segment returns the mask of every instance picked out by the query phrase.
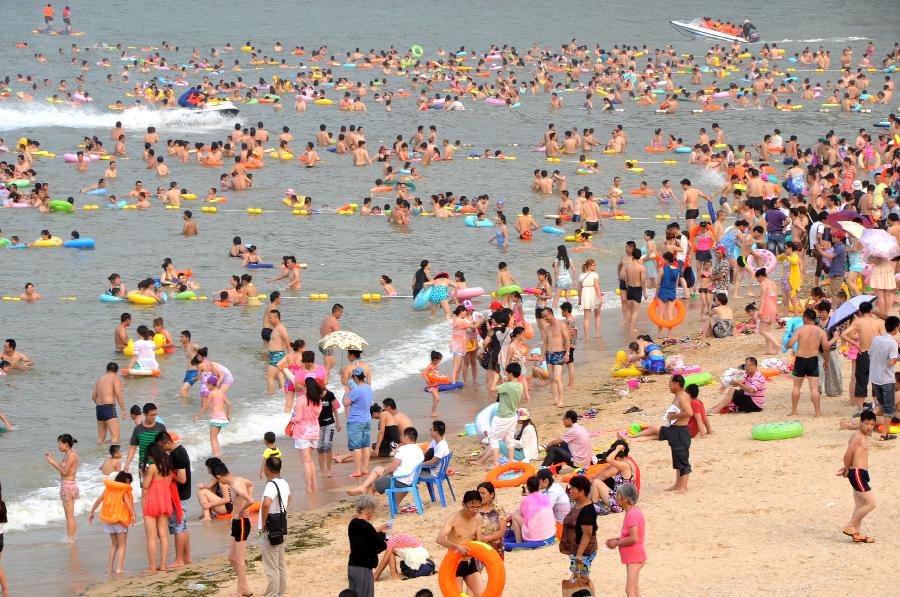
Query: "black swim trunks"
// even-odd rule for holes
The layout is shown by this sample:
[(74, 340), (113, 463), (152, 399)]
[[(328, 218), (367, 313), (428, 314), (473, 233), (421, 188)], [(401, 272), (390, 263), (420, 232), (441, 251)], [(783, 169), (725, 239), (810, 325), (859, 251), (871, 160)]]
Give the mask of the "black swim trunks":
[(685, 212), (685, 220), (695, 220), (699, 218), (700, 213), (699, 209), (687, 209)]
[(687, 426), (679, 426), (672, 425), (661, 427), (659, 431), (659, 440), (665, 440), (669, 442), (672, 458), (672, 467), (682, 475), (687, 475), (691, 473), (691, 467), (689, 461), (689, 451), (691, 443), (691, 437)]
[(272, 328), (262, 328), (261, 335), (263, 341), (265, 342), (269, 342), (271, 338), (272, 330)]
[(593, 222), (589, 221), (585, 221), (585, 230), (589, 232), (594, 232), (599, 231), (599, 221), (595, 221)]
[(712, 261), (712, 254), (710, 250), (697, 250), (695, 253), (697, 261), (701, 262)]
[(457, 567), (455, 575), (456, 578), (466, 578), (471, 575), (479, 573), (478, 567), (474, 558), (460, 561)]
[(97, 421), (104, 422), (116, 418), (117, 414), (114, 404), (101, 404), (96, 406), (96, 417)]
[(762, 196), (748, 196), (746, 203), (752, 209), (763, 209), (763, 200)]
[(633, 302), (641, 303), (642, 299), (643, 291), (642, 287), (634, 287), (628, 286), (626, 289), (626, 300), (635, 301)]
[(818, 356), (806, 357), (801, 357), (797, 356), (794, 361), (793, 376), (801, 378), (806, 377), (819, 377)]
[(251, 528), (250, 520), (247, 518), (242, 517), (238, 519), (232, 519), (231, 536), (236, 542), (245, 542), (249, 536)]
[(739, 256), (735, 259), (739, 267), (743, 268), (747, 266), (747, 262), (745, 257), (743, 256)]
[(865, 469), (859, 469), (851, 468), (848, 472), (847, 477), (854, 491), (864, 493), (871, 490), (869, 483), (870, 479), (868, 471)]

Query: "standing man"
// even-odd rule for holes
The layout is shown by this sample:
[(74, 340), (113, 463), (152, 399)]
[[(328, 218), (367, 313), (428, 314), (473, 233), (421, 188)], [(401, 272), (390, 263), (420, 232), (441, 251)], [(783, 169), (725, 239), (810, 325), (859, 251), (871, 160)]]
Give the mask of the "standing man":
[(95, 383), (92, 393), (92, 399), (95, 403), (98, 432), (97, 444), (104, 443), (108, 430), (112, 444), (119, 443), (120, 431), (115, 407), (117, 402), (121, 410), (118, 416), (125, 419), (125, 409), (122, 392), (121, 380), (117, 374), (119, 367), (115, 362), (109, 362), (106, 367), (106, 371)]
[(629, 340), (635, 338), (638, 332), (636, 328), (636, 321), (642, 299), (647, 299), (646, 284), (646, 268), (641, 264), (642, 252), (634, 247), (629, 257), (623, 265), (622, 276), (625, 287), (625, 301), (621, 303), (625, 316), (624, 326), (626, 331), (626, 336)]
[[(819, 353), (828, 354), (829, 348), (826, 332), (816, 325), (816, 312), (808, 307), (803, 314), (803, 324), (794, 333), (786, 345), (791, 346), (799, 342), (795, 355), (793, 372), (792, 407), (789, 416), (796, 416), (800, 393), (804, 378), (808, 378), (809, 389), (816, 417), (821, 416), (820, 399), (818, 381), (819, 374), (818, 363)], [(829, 360), (823, 360), (823, 367), (826, 371), (830, 365)]]
[(544, 308), (541, 315), (545, 325), (542, 331), (543, 343), (543, 350), (548, 367), (550, 376), (551, 388), (555, 406), (563, 407), (562, 372), (568, 362), (571, 343), (569, 335), (568, 325), (562, 323), (556, 319), (551, 308)]
[[(333, 304), (330, 315), (326, 316), (320, 326), (320, 339), (333, 332), (341, 330), (339, 321), (343, 314), (344, 309), (341, 304)], [(324, 357), (324, 363), (326, 370), (326, 379), (330, 372), (331, 368), (334, 367), (336, 361), (333, 355), (333, 349), (324, 349), (320, 347), (319, 350)]]
[(689, 451), (691, 443), (691, 436), (687, 425), (693, 416), (693, 412), (690, 401), (690, 397), (684, 389), (684, 376), (676, 374), (672, 376), (669, 385), (669, 390), (674, 396), (672, 404), (666, 412), (665, 417), (667, 424), (659, 429), (659, 440), (669, 441), (673, 467), (676, 471), (676, 482), (666, 490), (678, 493), (686, 493), (688, 484), (688, 479), (691, 469), (689, 458)]
[(231, 525), (231, 540), (228, 554), (228, 558), (237, 577), (237, 591), (242, 595), (251, 595), (246, 572), (246, 543), (251, 527), (247, 511), (253, 500), (253, 483), (247, 479), (235, 476), (231, 473), (223, 462), (219, 461), (212, 469), (212, 474), (219, 483), (229, 488), (233, 505)]
[(64, 9), (62, 14), (65, 27), (65, 32), (67, 35), (71, 33), (71, 9), (67, 4)]
[(890, 316), (884, 321), (884, 332), (873, 339), (869, 350), (870, 364), (869, 378), (872, 384), (872, 392), (882, 411), (883, 420), (882, 441), (894, 440), (898, 436), (890, 433), (890, 427), (895, 410), (895, 375), (894, 368), (898, 360), (898, 347), (895, 337), (900, 321), (900, 317)]
[(169, 518), (168, 525), (169, 533), (174, 536), (175, 550), (175, 559), (167, 568), (177, 568), (192, 563), (187, 526), (189, 504), (191, 500), (191, 464), (189, 455), (183, 445), (176, 445), (169, 432), (163, 432), (157, 435), (156, 442), (171, 456), (175, 473), (175, 482), (183, 514), (180, 524), (176, 512)]
[(848, 523), (842, 530), (843, 534), (850, 536), (854, 543), (874, 543), (874, 538), (860, 534), (862, 519), (866, 516), (877, 506), (869, 484), (868, 461), (869, 438), (872, 434), (876, 424), (876, 417), (873, 411), (865, 410), (860, 414), (860, 428), (852, 434), (843, 458), (843, 466), (838, 472), (838, 476), (847, 477), (853, 490), (854, 504), (854, 510)]
[(49, 34), (51, 31), (51, 25), (54, 19), (54, 10), (52, 4), (48, 3), (43, 10), (43, 14), (44, 20), (46, 27), (45, 33)]
[(271, 327), (271, 333), (267, 348), (268, 350), (268, 364), (266, 372), (266, 379), (267, 391), (270, 396), (274, 393), (276, 381), (280, 387), (283, 382), (283, 375), (277, 365), (286, 355), (291, 342), (290, 337), (286, 328), (281, 322), (281, 315), (280, 311), (276, 309), (272, 309), (269, 313), (269, 324)]
[(129, 444), (129, 450), (125, 466), (123, 470), (127, 472), (137, 450), (139, 454), (139, 471), (144, 460), (145, 454), (148, 446), (155, 441), (158, 434), (167, 431), (165, 425), (156, 421), (158, 411), (156, 405), (152, 403), (145, 403), (142, 409), (143, 417), (140, 423), (137, 424), (132, 433)]
[(269, 318), (269, 314), (272, 310), (277, 309), (281, 301), (281, 293), (278, 291), (273, 291), (269, 296), (269, 302), (265, 309), (263, 319), (263, 327), (261, 331), (261, 335), (264, 349), (268, 350), (268, 343), (271, 337), (272, 330)]
[(422, 260), (420, 263), (420, 267), (414, 274), (412, 289), (413, 299), (423, 289), (424, 283), (431, 280), (431, 275), (430, 266), (428, 260)]
[(445, 522), (436, 539), (436, 543), (448, 549), (457, 551), (462, 558), (454, 574), (461, 590), (464, 582), (471, 595), (480, 595), (483, 590), (483, 582), (475, 559), (469, 555), (465, 544), (470, 541), (477, 541), (481, 539), (481, 517), (479, 513), (481, 508), (482, 499), (478, 491), (470, 490), (463, 495), (461, 510), (450, 515)]
[(284, 256), (282, 268), (284, 271), (276, 277), (269, 280), (268, 283), (270, 284), (276, 281), (288, 278), (288, 284), (284, 289), (300, 290), (302, 284), (300, 270), (301, 269), (297, 263), (295, 256)]
[(180, 342), (185, 354), (186, 360), (186, 370), (180, 392), (180, 396), (184, 398), (188, 398), (190, 388), (199, 380), (199, 372), (197, 366), (192, 362), (198, 351), (200, 346), (192, 341), (192, 333), (188, 330), (182, 330), (180, 334)]
[[(289, 484), (281, 477), (282, 459), (271, 455), (265, 462), (264, 472), (267, 480), (258, 517), (257, 528), (261, 535), (261, 557), (267, 580), (265, 597), (282, 597), (286, 594), (288, 577), (284, 557), (285, 553), (284, 534), (287, 528), (287, 514), (291, 500)], [(268, 531), (273, 529), (282, 532), (282, 540), (273, 546)]]
[(859, 307), (859, 314), (850, 325), (842, 334), (841, 338), (858, 349), (855, 371), (855, 386), (853, 392), (853, 401), (858, 414), (867, 409), (872, 411), (872, 405), (865, 402), (867, 396), (870, 373), (870, 357), (869, 350), (875, 337), (886, 334), (884, 322), (872, 313), (873, 307), (871, 303), (862, 303)]
[(705, 193), (691, 186), (691, 181), (686, 178), (681, 180), (680, 184), (684, 192), (681, 204), (685, 210), (686, 230), (689, 231), (695, 224), (700, 215), (699, 206), (699, 200), (701, 197), (709, 201), (710, 199)]

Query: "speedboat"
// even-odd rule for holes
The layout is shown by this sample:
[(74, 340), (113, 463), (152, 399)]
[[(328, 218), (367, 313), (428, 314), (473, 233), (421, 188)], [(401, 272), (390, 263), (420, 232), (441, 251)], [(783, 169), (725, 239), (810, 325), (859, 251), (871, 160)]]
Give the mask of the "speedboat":
[(684, 36), (695, 39), (700, 37), (714, 39), (721, 41), (743, 43), (759, 41), (759, 33), (755, 30), (752, 31), (749, 39), (733, 35), (703, 26), (699, 20), (688, 22), (671, 20), (670, 22), (675, 29)]

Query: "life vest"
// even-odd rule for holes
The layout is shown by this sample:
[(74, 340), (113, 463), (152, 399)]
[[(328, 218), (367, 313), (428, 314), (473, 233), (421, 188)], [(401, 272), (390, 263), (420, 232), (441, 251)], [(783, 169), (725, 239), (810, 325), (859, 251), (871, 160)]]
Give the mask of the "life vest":
[(106, 488), (103, 495), (103, 499), (101, 511), (99, 516), (102, 521), (109, 524), (121, 524), (127, 527), (131, 525), (132, 520), (132, 516), (125, 504), (123, 498), (127, 496), (133, 511), (134, 501), (131, 485), (119, 482), (109, 479), (104, 479), (103, 481)]
[(54, 10), (51, 5), (50, 7), (49, 5), (43, 8), (43, 15), (46, 17), (53, 17), (54, 15)]

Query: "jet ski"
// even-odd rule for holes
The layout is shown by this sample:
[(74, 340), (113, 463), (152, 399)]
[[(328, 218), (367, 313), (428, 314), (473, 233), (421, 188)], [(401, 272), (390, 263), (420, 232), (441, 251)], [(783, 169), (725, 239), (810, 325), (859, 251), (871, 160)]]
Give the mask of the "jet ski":
[(167, 111), (167, 114), (172, 117), (179, 118), (183, 117), (187, 118), (192, 117), (197, 117), (201, 115), (216, 115), (224, 117), (236, 116), (240, 111), (231, 101), (213, 102), (198, 108), (175, 108)]

